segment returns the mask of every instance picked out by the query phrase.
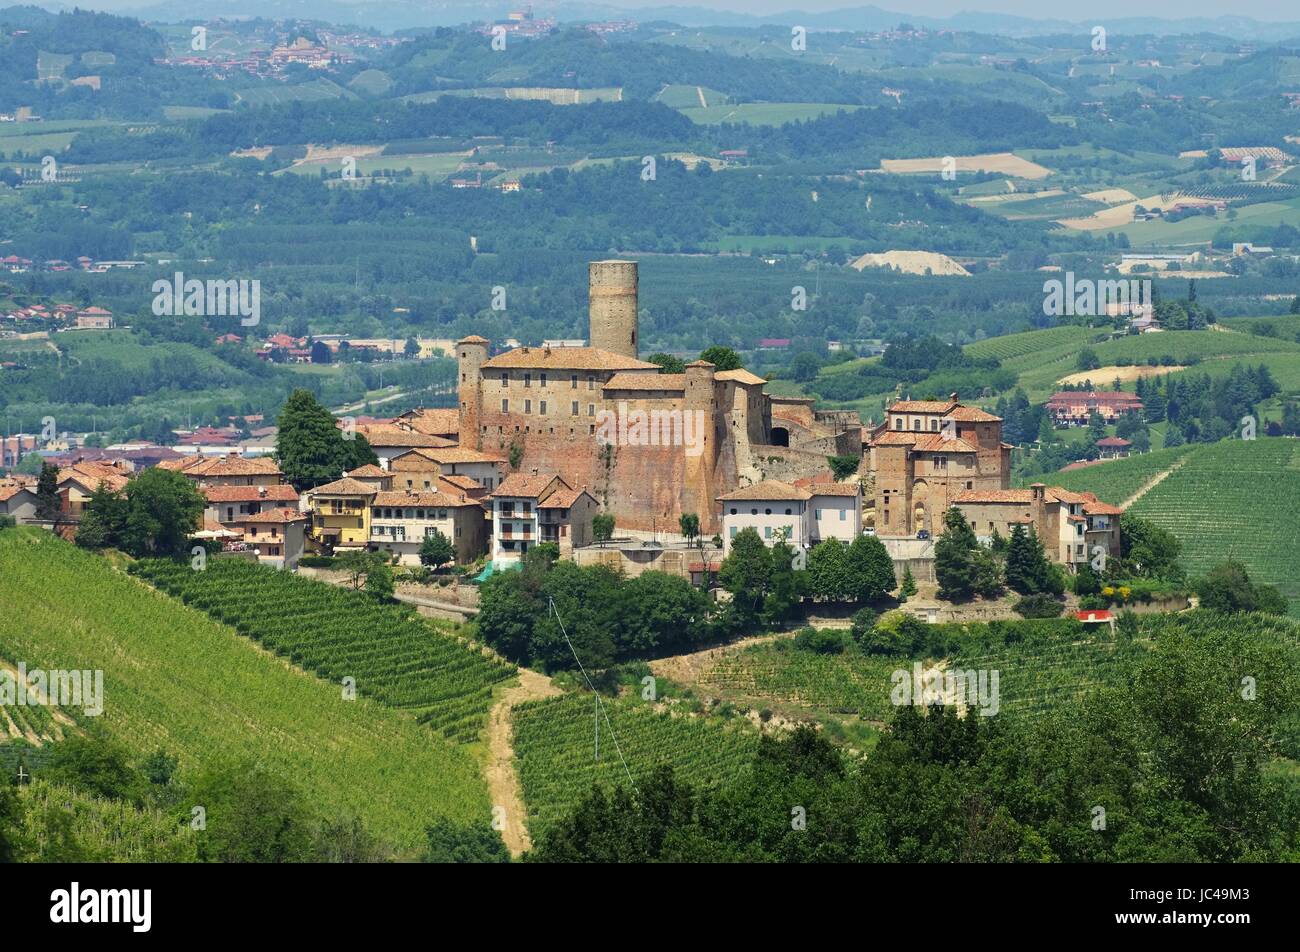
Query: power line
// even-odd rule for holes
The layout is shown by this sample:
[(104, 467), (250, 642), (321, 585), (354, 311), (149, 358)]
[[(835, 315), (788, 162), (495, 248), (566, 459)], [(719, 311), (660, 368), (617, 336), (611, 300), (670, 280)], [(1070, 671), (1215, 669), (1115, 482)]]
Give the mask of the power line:
[[(548, 596), (548, 602), (550, 610), (560, 625), (563, 637), (571, 652), (588, 687), (594, 695), (599, 713), (603, 716), (614, 745), (634, 793), (639, 793), (621, 749), (602, 700), (575, 651), (552, 597)], [(597, 731), (599, 722), (597, 720)]]

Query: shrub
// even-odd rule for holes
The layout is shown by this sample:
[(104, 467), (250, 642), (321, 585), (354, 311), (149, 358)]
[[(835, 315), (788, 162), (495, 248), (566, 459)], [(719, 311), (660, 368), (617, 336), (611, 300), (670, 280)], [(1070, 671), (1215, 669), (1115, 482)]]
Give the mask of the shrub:
[(818, 629), (811, 627), (805, 627), (799, 631), (794, 640), (795, 648), (820, 654), (837, 654), (843, 652), (845, 646), (842, 632), (832, 629)]
[(1060, 616), (1064, 606), (1053, 597), (1040, 593), (1022, 598), (1014, 606), (1014, 610), (1024, 618), (1055, 618)]

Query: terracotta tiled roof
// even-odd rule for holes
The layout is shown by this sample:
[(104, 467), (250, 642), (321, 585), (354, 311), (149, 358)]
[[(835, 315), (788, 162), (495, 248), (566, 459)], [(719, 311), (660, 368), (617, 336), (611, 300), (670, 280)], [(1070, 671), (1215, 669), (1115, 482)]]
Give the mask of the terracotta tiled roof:
[(449, 476), (440, 476), (438, 481), (448, 483), (461, 490), (480, 490), (484, 488), (482, 484), (470, 477), (462, 475), (453, 475)]
[(499, 455), (477, 451), (466, 447), (450, 446), (433, 448), (416, 448), (407, 453), (393, 458), (397, 460), (403, 460), (410, 456), (417, 456), (441, 464), (494, 463), (505, 462), (505, 458)]
[(35, 494), (35, 487), (24, 485), (6, 485), (0, 487), (0, 502), (6, 502), (16, 495), (24, 491)]
[(371, 506), (400, 507), (416, 506), (418, 507), (453, 508), (477, 506), (477, 501), (460, 494), (455, 495), (443, 492), (426, 492), (382, 491), (375, 496)]
[(743, 487), (717, 497), (721, 501), (809, 500), (812, 496), (812, 492), (783, 482), (772, 480), (766, 480), (749, 486)]
[(110, 490), (116, 491), (124, 488), (130, 478), (128, 473), (111, 464), (95, 461), (82, 461), (60, 470), (57, 479), (58, 485), (62, 486), (66, 482), (76, 482), (85, 487), (93, 490), (102, 483)]
[(389, 424), (369, 424), (355, 426), (356, 432), (362, 435), (374, 447), (421, 447), (434, 448), (454, 446), (455, 442), (439, 436), (427, 434)]
[(185, 472), (206, 462), (206, 458), (198, 455), (185, 455), (178, 458), (168, 459), (158, 462), (157, 467), (163, 469), (172, 471)]
[(681, 391), (685, 389), (687, 375), (681, 374), (619, 372), (615, 374), (610, 380), (603, 384), (603, 389), (642, 390), (668, 390)]
[(584, 487), (575, 489), (565, 485), (556, 487), (537, 508), (542, 509), (567, 509), (572, 507), (582, 495), (592, 496)]
[(698, 359), (687, 364), (686, 365), (687, 368), (692, 368), (715, 369), (716, 365), (702, 359)]
[(743, 368), (733, 370), (720, 372), (715, 374), (715, 380), (731, 381), (746, 385), (762, 385), (767, 383), (766, 379), (762, 378)]
[(1132, 445), (1131, 441), (1117, 437), (1108, 436), (1101, 439), (1097, 440), (1095, 445), (1099, 447), (1113, 447), (1120, 448), (1127, 447)]
[(558, 480), (561, 485), (568, 486), (554, 474), (544, 474), (530, 475), (519, 473), (511, 473), (502, 482), (489, 496), (496, 497), (538, 498), (550, 485), (553, 480)]
[(386, 478), (393, 475), (374, 464), (366, 464), (347, 473), (344, 476), (355, 479), (363, 479)]
[(429, 435), (444, 436), (459, 433), (459, 411), (454, 408), (418, 408), (400, 418), (415, 431)]
[(1141, 399), (1134, 393), (1118, 391), (1113, 392), (1083, 391), (1061, 391), (1054, 394), (1047, 402), (1048, 407), (1082, 406), (1086, 407), (1101, 406), (1136, 408), (1142, 405)]
[(209, 478), (216, 477), (265, 475), (280, 475), (281, 471), (274, 459), (267, 457), (246, 458), (233, 454), (204, 459), (183, 469), (186, 475)]
[(337, 495), (354, 496), (375, 494), (376, 490), (373, 486), (348, 477), (345, 477), (317, 487), (308, 491), (308, 495)]
[(960, 422), (1000, 422), (1002, 418), (996, 416), (978, 407), (956, 406), (947, 415)]
[(522, 347), (503, 353), (482, 363), (484, 369), (529, 368), (568, 370), (603, 370), (607, 371), (636, 370), (658, 371), (658, 365), (592, 347), (560, 347), (554, 348)]
[(1123, 509), (1117, 506), (1109, 504), (1099, 500), (1096, 495), (1090, 492), (1080, 494), (1085, 497), (1085, 512), (1090, 515), (1109, 515), (1118, 516), (1123, 514)]
[(234, 521), (238, 523), (274, 523), (281, 524), (308, 520), (308, 514), (299, 511), (285, 508), (274, 508), (255, 514), (239, 515)]
[(483, 344), (485, 345), (491, 342), (485, 338), (478, 335), (471, 335), (457, 341), (458, 344), (463, 343)]
[(889, 407), (887, 412), (912, 413), (945, 413), (960, 405), (953, 401), (915, 401), (909, 400), (907, 401), (899, 401)]
[(267, 487), (249, 486), (213, 486), (203, 487), (200, 491), (210, 503), (263, 501), (282, 502), (297, 502), (300, 496), (293, 486), (285, 484)]
[(856, 496), (861, 494), (861, 486), (856, 483), (821, 483), (807, 487), (813, 496)]

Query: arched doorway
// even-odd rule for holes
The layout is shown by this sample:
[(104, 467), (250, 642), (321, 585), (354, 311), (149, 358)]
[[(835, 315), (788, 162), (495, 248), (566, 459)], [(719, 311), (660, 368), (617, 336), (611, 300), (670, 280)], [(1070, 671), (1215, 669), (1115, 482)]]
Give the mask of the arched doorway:
[(771, 431), (771, 445), (779, 447), (787, 447), (790, 445), (789, 440), (789, 432), (787, 428), (783, 427), (773, 427)]

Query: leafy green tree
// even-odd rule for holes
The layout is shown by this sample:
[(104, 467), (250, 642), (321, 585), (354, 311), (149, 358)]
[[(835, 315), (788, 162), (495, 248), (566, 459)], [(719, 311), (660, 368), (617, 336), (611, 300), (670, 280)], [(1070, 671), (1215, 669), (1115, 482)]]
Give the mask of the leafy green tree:
[(42, 462), (36, 492), (36, 515), (39, 520), (51, 520), (56, 518), (60, 510), (60, 501), (58, 491), (58, 467)]
[(366, 575), (365, 586), (365, 591), (378, 600), (385, 601), (392, 598), (395, 590), (394, 579), (392, 569), (388, 564), (381, 562), (374, 565)]
[(1076, 360), (1076, 370), (1081, 371), (1089, 371), (1100, 368), (1102, 366), (1095, 350), (1090, 347), (1084, 347), (1078, 353)]
[(423, 861), (427, 863), (453, 864), (470, 863), (509, 863), (510, 855), (499, 833), (486, 824), (478, 825), (459, 825), (444, 817), (440, 817), (426, 829), (426, 846)]
[(848, 547), (847, 564), (849, 575), (850, 597), (858, 601), (875, 601), (883, 598), (897, 586), (893, 561), (882, 541), (875, 536), (858, 535)]
[(67, 786), (100, 798), (138, 803), (142, 800), (145, 783), (143, 776), (132, 766), (129, 750), (100, 731), (96, 731), (89, 735), (73, 735), (53, 747), (51, 758), (41, 771), (41, 780)]
[(1114, 578), (1127, 576), (1160, 579), (1177, 582), (1186, 576), (1178, 560), (1181, 550), (1181, 543), (1173, 534), (1149, 521), (1125, 512), (1120, 518), (1120, 566), (1107, 566)]
[(641, 657), (663, 652), (668, 649), (686, 649), (707, 633), (708, 596), (682, 577), (656, 571), (647, 571), (617, 585), (622, 623), (617, 639), (619, 656)]
[(539, 598), (540, 581), (526, 569), (522, 571), (498, 572), (489, 577), (480, 587), (480, 610), (475, 620), (478, 636), (487, 644), (512, 661), (526, 663), (531, 660), (533, 631), (536, 620), (547, 610), (546, 603)]
[(1235, 560), (1229, 560), (1217, 565), (1195, 584), (1201, 607), (1230, 613), (1260, 611), (1275, 614), (1285, 614), (1287, 610), (1286, 600), (1272, 586), (1260, 586), (1251, 582), (1245, 565)]
[(769, 549), (770, 573), (768, 583), (768, 590), (762, 606), (762, 617), (770, 623), (778, 623), (790, 617), (806, 593), (808, 573), (795, 568), (796, 552), (785, 539), (781, 539)]
[(679, 529), (682, 535), (686, 538), (688, 545), (694, 541), (699, 539), (700, 533), (700, 523), (698, 515), (694, 513), (683, 513), (679, 518)]
[(405, 342), (403, 351), (405, 356), (409, 358), (415, 358), (419, 356), (420, 352), (420, 347), (418, 341), (413, 337), (408, 337)]
[(751, 526), (739, 531), (732, 540), (730, 552), (720, 565), (718, 577), (720, 585), (732, 595), (732, 605), (741, 628), (748, 628), (755, 623), (770, 587), (772, 575), (771, 553), (758, 534)]
[(834, 479), (839, 482), (843, 482), (856, 474), (862, 462), (862, 457), (855, 454), (835, 456), (826, 457), (831, 471)]
[(130, 479), (124, 488), (126, 517), (117, 546), (134, 557), (169, 556), (184, 552), (191, 537), (201, 524), (202, 515), (207, 505), (206, 500), (190, 480), (180, 473), (155, 467), (147, 469)]
[(453, 544), (443, 533), (435, 529), (432, 534), (426, 535), (421, 544), (419, 558), (422, 564), (437, 571), (441, 566), (453, 562), (455, 558), (455, 552)]
[(305, 862), (312, 859), (311, 814), (299, 790), (288, 781), (259, 764), (248, 762), (228, 766), (210, 767), (196, 779), (188, 799), (205, 810), (205, 828), (195, 832), (200, 861), (224, 863), (280, 863)]
[(287, 480), (300, 492), (338, 479), (343, 473), (367, 464), (378, 464), (378, 458), (362, 435), (341, 430), (335, 418), (307, 389), (297, 389), (286, 400), (278, 418), (278, 430), (275, 456)]
[(811, 550), (808, 556), (808, 570), (811, 595), (829, 601), (838, 601), (853, 597), (856, 590), (855, 581), (849, 560), (849, 549), (840, 540), (832, 538), (822, 541)]
[(685, 373), (685, 363), (682, 359), (672, 355), (664, 353), (656, 353), (647, 358), (648, 362), (658, 365), (661, 369), (662, 373), (669, 374), (680, 374)]
[(714, 364), (716, 372), (722, 372), (739, 369), (742, 365), (740, 358), (736, 351), (729, 347), (718, 345), (713, 345), (702, 352), (699, 359)]
[(129, 506), (123, 493), (109, 489), (106, 483), (101, 482), (93, 491), (87, 502), (76, 532), (77, 545), (98, 550), (118, 544), (124, 537)]
[(1001, 580), (991, 553), (981, 548), (973, 532), (959, 509), (951, 506), (944, 515), (945, 529), (935, 544), (935, 569), (940, 598), (956, 601), (968, 599), (976, 594), (992, 597), (1000, 587)]
[(816, 377), (821, 368), (821, 360), (813, 352), (803, 351), (796, 355), (791, 362), (790, 371), (796, 382), (803, 383), (809, 383)]
[(615, 515), (608, 513), (601, 513), (594, 516), (592, 522), (592, 533), (595, 540), (603, 545), (613, 537), (616, 525)]

